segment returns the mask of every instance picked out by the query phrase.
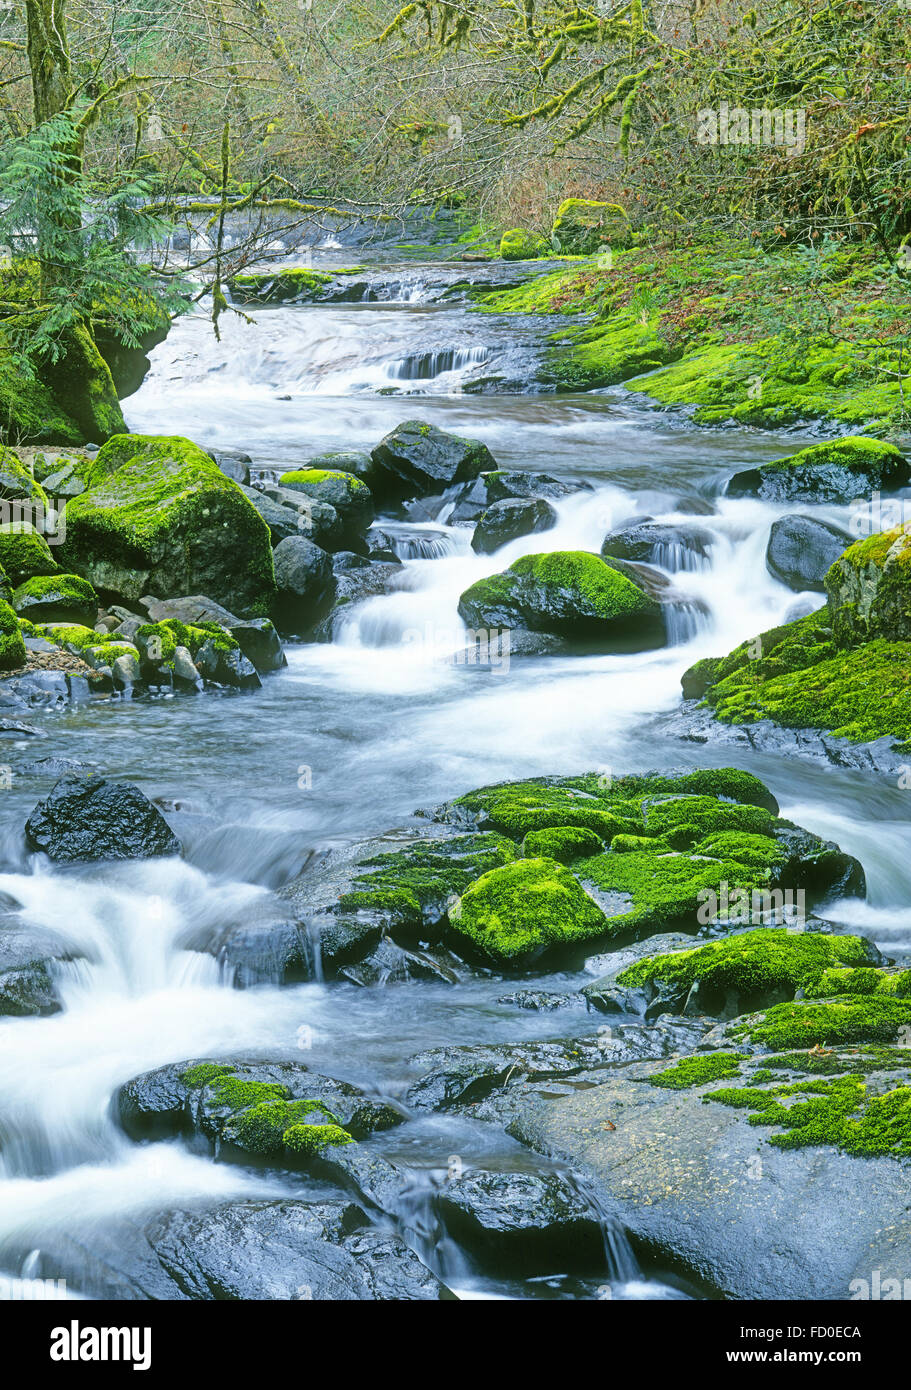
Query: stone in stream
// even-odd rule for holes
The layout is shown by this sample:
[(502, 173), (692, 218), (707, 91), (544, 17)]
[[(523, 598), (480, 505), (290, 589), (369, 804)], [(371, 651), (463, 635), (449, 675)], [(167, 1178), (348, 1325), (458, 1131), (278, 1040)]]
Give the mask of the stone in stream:
[(602, 542), (601, 553), (603, 558), (614, 558), (657, 565), (672, 571), (697, 569), (700, 561), (707, 558), (714, 542), (713, 534), (705, 528), (690, 524), (660, 523), (648, 518), (639, 518), (609, 533)]
[(36, 530), (25, 520), (0, 524), (0, 568), (14, 586), (37, 576), (49, 576), (59, 572), (59, 567), (44, 535)]
[[(856, 542), (834, 563), (825, 580), (833, 637), (838, 648), (848, 648), (877, 639), (898, 643), (911, 642), (911, 579), (909, 575), (909, 558), (911, 554), (911, 534), (901, 525), (888, 531)], [(896, 652), (893, 658), (902, 663), (902, 653)], [(883, 691), (872, 683), (878, 698)]]
[(275, 578), (278, 590), (276, 613), (280, 629), (296, 632), (310, 631), (320, 619), (334, 594), (335, 582), (330, 559), (327, 553), (301, 535), (282, 540), (274, 551)]
[(341, 520), (346, 540), (356, 539), (362, 542), (364, 534), (373, 522), (375, 514), (372, 494), (367, 484), (353, 474), (341, 471), (309, 467), (302, 470), (295, 470), (282, 474), (278, 485), (307, 499), (332, 506)]
[(476, 478), (482, 471), (495, 469), (496, 462), (487, 447), (479, 441), (461, 438), (420, 421), (406, 421), (388, 434), (372, 452), (371, 457), (376, 471), (371, 474), (371, 488), (380, 495), (406, 497), (422, 496), (438, 492), (457, 483)]
[(732, 1038), (722, 1051), (699, 1052), (674, 1062), (634, 1064), (608, 1076), (602, 1086), (552, 1099), (529, 1093), (520, 1099), (508, 1132), (537, 1150), (570, 1165), (592, 1183), (633, 1238), (722, 1297), (740, 1299), (846, 1300), (870, 1295), (871, 1272), (901, 1288), (911, 1260), (911, 1228), (904, 1157), (911, 1151), (911, 1073), (907, 1050), (858, 1046), (843, 1051), (831, 1043), (808, 1054), (808, 1039), (783, 1056), (747, 1055)]
[(79, 575), (59, 573), (26, 579), (15, 591), (11, 605), (19, 617), (38, 624), (59, 622), (93, 626), (97, 617), (99, 605), (97, 594), (90, 583)]
[(467, 1171), (446, 1181), (433, 1203), (450, 1236), (488, 1269), (522, 1274), (551, 1272), (555, 1269), (599, 1269), (604, 1263), (604, 1237), (600, 1217), (571, 1181), (555, 1172), (497, 1171)]
[(464, 484), (456, 490), (454, 503), (447, 517), (450, 524), (478, 521), (485, 511), (498, 502), (509, 500), (529, 500), (541, 499), (551, 502), (582, 491), (592, 491), (591, 485), (585, 482), (549, 474), (510, 470), (497, 470), (480, 474), (478, 478)]
[(29, 849), (43, 852), (54, 862), (79, 862), (146, 858), (181, 854), (180, 843), (157, 808), (139, 788), (132, 784), (111, 782), (99, 776), (81, 777), (68, 776), (61, 779), (46, 798), (33, 809), (26, 823), (26, 839)]
[(732, 497), (753, 496), (775, 502), (795, 500), (805, 503), (847, 504), (856, 498), (869, 497), (871, 493), (899, 488), (911, 482), (911, 468), (901, 453), (894, 445), (866, 436), (854, 436), (810, 446), (789, 457), (736, 473), (728, 484), (727, 495)]
[(260, 674), (277, 670), (286, 664), (282, 643), (274, 626), (267, 618), (242, 620), (204, 595), (193, 595), (177, 599), (161, 600), (146, 595), (141, 601), (153, 623), (171, 620), (187, 625), (196, 626), (208, 623), (217, 623), (236, 641), (243, 655), (249, 659)]
[(117, 435), (101, 448), (87, 468), (87, 491), (67, 503), (67, 536), (60, 548), (61, 561), (105, 592), (131, 604), (150, 592), (167, 597), (205, 593), (234, 612), (262, 615), (271, 603), (275, 590), (268, 528), (236, 483), (229, 479), (204, 451), (184, 438)]
[(343, 568), (335, 567), (335, 591), (331, 609), (313, 628), (313, 639), (319, 641), (333, 641), (340, 621), (344, 621), (351, 607), (363, 601), (392, 591), (400, 584), (403, 571), (399, 560), (389, 563), (371, 562), (360, 556), (355, 556), (364, 563), (354, 565), (348, 564)]
[(446, 1289), (397, 1235), (370, 1227), (361, 1211), (347, 1203), (311, 1203), (287, 1201), (243, 1202), (204, 1212), (176, 1211), (148, 1224), (145, 1234), (160, 1264), (191, 1298), (231, 1300), (434, 1301), (447, 1296)]
[(596, 645), (598, 650), (641, 650), (662, 646), (667, 638), (662, 606), (634, 581), (597, 556), (584, 552), (556, 552), (522, 556), (503, 573), (479, 580), (460, 596), (459, 614), (470, 629), (499, 629), (516, 627), (566, 636)]
[(508, 499), (494, 503), (484, 512), (479, 519), (472, 538), (472, 549), (479, 554), (490, 554), (511, 541), (523, 536), (552, 529), (557, 523), (557, 514), (549, 503), (542, 498), (532, 499)]
[(773, 523), (766, 552), (766, 565), (771, 574), (794, 591), (825, 592), (825, 574), (855, 539), (841, 528), (812, 517), (796, 514), (779, 518)]
[(0, 925), (0, 1016), (44, 1016), (58, 1012), (61, 1007), (58, 991), (56, 968), (60, 962), (72, 960), (78, 953), (45, 932), (26, 927), (8, 915)]
[[(370, 1097), (354, 1085), (317, 1073), (301, 1062), (230, 1059), (218, 1061), (183, 1061), (140, 1075), (121, 1087), (114, 1101), (115, 1110), (126, 1133), (133, 1139), (159, 1138), (183, 1132), (200, 1134), (218, 1147), (219, 1155), (243, 1159), (252, 1155), (283, 1165), (296, 1166), (300, 1158), (326, 1145), (345, 1144), (400, 1124), (405, 1117), (388, 1103)], [(302, 1126), (312, 1133), (313, 1145), (305, 1152), (294, 1140)]]

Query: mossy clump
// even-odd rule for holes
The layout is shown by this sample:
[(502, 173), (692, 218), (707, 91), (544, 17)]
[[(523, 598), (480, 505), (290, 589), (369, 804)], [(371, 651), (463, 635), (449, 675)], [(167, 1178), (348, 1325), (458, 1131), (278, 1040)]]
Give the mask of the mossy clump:
[(903, 525), (882, 533), (873, 535), (850, 546), (828, 571), (825, 582), (834, 640), (841, 649), (879, 638), (896, 642), (911, 642), (911, 535)]
[(879, 957), (866, 938), (763, 928), (712, 941), (693, 949), (645, 957), (627, 967), (618, 977), (618, 984), (633, 987), (649, 983), (672, 983), (688, 991), (697, 981), (724, 991), (731, 989), (746, 994), (773, 989), (808, 990), (833, 969), (845, 967), (865, 967)]
[(340, 516), (346, 529), (358, 533), (365, 532), (373, 522), (375, 514), (372, 493), (366, 483), (352, 473), (337, 470), (308, 468), (303, 470), (293, 470), (282, 475), (279, 481), (281, 486), (332, 506)]
[(203, 1063), (182, 1072), (180, 1080), (191, 1089), (209, 1088), (212, 1105), (232, 1112), (221, 1130), (223, 1138), (245, 1151), (261, 1157), (289, 1156), (300, 1157), (311, 1155), (328, 1145), (353, 1143), (353, 1136), (343, 1128), (338, 1117), (323, 1101), (314, 1098), (292, 1099), (289, 1090), (283, 1084), (252, 1081), (234, 1074), (231, 1067), (212, 1063)]
[(519, 228), (505, 231), (500, 241), (499, 254), (503, 260), (512, 261), (532, 259), (548, 256), (552, 251), (550, 244), (540, 234)]
[(79, 575), (58, 572), (47, 575), (38, 575), (28, 579), (18, 586), (13, 594), (12, 605), (17, 614), (36, 622), (70, 622), (87, 625), (93, 624), (97, 616), (99, 605), (98, 597), (91, 583)]
[(307, 1124), (296, 1123), (291, 1125), (283, 1134), (283, 1144), (289, 1154), (302, 1156), (314, 1154), (329, 1146), (345, 1145), (353, 1142), (353, 1137), (340, 1125), (332, 1123), (319, 1124), (315, 1123)]
[(610, 202), (572, 197), (566, 199), (558, 206), (552, 228), (552, 242), (562, 251), (570, 254), (589, 255), (603, 246), (618, 247), (628, 245), (631, 230), (628, 216), (622, 206)]
[(26, 665), (27, 655), (22, 631), (16, 614), (8, 603), (0, 598), (0, 671), (10, 671)]
[(40, 484), (12, 450), (0, 442), (0, 497), (4, 500), (26, 500), (41, 508), (46, 515), (48, 505), (48, 500)]
[(902, 486), (911, 479), (911, 470), (897, 447), (872, 437), (851, 436), (810, 446), (792, 455), (735, 475), (728, 488), (732, 496), (753, 492), (768, 500), (781, 501), (793, 498), (821, 503), (848, 503), (860, 493)]
[(295, 301), (304, 302), (313, 299), (331, 282), (332, 276), (326, 273), (300, 267), (275, 271), (253, 272), (236, 275), (229, 280), (229, 288), (233, 297), (240, 302), (283, 303)]
[(807, 985), (805, 991), (806, 998), (827, 998), (842, 995), (882, 995), (906, 999), (911, 993), (911, 970), (887, 971), (868, 966), (852, 968), (827, 968), (819, 979)]
[(266, 616), (276, 592), (269, 528), (239, 488), (198, 446), (183, 438), (118, 435), (98, 452), (89, 474), (87, 491), (67, 503), (67, 537), (61, 549), (61, 560), (89, 578), (100, 589), (134, 603), (150, 592), (169, 597), (204, 593), (233, 612)]
[(606, 563), (601, 557), (581, 550), (527, 555), (517, 559), (505, 572), (479, 580), (460, 596), (459, 614), (470, 628), (519, 627), (584, 638), (613, 637), (618, 639), (640, 637), (642, 646), (659, 646), (664, 639), (664, 625), (660, 607), (638, 584)]
[(191, 1089), (205, 1086), (219, 1077), (231, 1075), (231, 1068), (225, 1065), (212, 1063), (201, 1063), (184, 1071), (180, 1076), (180, 1080)]
[(49, 576), (58, 572), (59, 567), (43, 534), (26, 523), (14, 523), (0, 524), (0, 565), (15, 586), (35, 576)]
[(534, 959), (550, 948), (593, 940), (604, 933), (608, 925), (602, 912), (569, 870), (551, 858), (520, 859), (483, 875), (466, 890), (449, 914), (450, 925), (457, 934), (467, 939), (482, 955), (498, 964), (521, 964)]
[(803, 1080), (766, 1089), (756, 1086), (741, 1088), (725, 1088), (704, 1095), (703, 1100), (750, 1111), (749, 1123), (754, 1126), (777, 1127), (780, 1132), (769, 1136), (769, 1144), (782, 1149), (830, 1146), (856, 1156), (867, 1157), (885, 1156), (904, 1157), (911, 1155), (911, 1086), (903, 1085), (880, 1094), (872, 1093), (869, 1084), (857, 1077), (841, 1075), (827, 1080)]
[(549, 858), (565, 864), (602, 852), (603, 845), (597, 834), (591, 829), (573, 826), (557, 826), (529, 832), (522, 841), (522, 855), (527, 858)]
[(729, 1029), (731, 1036), (774, 1049), (795, 1049), (818, 1046), (822, 1047), (868, 1041), (892, 1043), (903, 1029), (911, 1025), (911, 1001), (887, 996), (846, 995), (823, 1001), (800, 1001), (777, 1004), (763, 1013), (739, 1022)]
[(449, 899), (460, 894), (485, 873), (513, 862), (517, 851), (510, 840), (496, 834), (480, 833), (457, 836), (447, 839), (418, 841), (403, 849), (365, 859), (359, 865), (353, 881), (355, 886), (339, 898), (339, 909), (343, 912), (377, 912), (385, 917), (389, 925), (414, 929), (441, 916)]
[(680, 1090), (741, 1074), (738, 1063), (746, 1060), (746, 1054), (718, 1051), (683, 1059), (675, 1065), (647, 1077), (649, 1084), (658, 1088)]

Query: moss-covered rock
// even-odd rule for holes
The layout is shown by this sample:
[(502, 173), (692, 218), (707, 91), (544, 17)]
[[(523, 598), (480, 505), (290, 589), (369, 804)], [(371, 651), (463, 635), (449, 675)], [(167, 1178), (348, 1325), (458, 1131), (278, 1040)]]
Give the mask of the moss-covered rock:
[(0, 599), (0, 671), (8, 671), (24, 666), (26, 662), (26, 650), (21, 628), (16, 614), (7, 602)]
[(871, 536), (852, 545), (829, 569), (825, 582), (835, 641), (840, 647), (848, 647), (876, 638), (883, 638), (890, 642), (911, 642), (911, 535), (900, 526), (887, 532)]
[(774, 1049), (820, 1048), (869, 1041), (891, 1043), (911, 1025), (911, 1000), (875, 994), (870, 996), (847, 995), (822, 1001), (811, 1000), (779, 1003), (760, 1014), (736, 1021), (728, 1030), (732, 1037)]
[(47, 385), (35, 375), (26, 375), (20, 364), (5, 347), (0, 335), (0, 440), (6, 438), (31, 444), (78, 445), (84, 442), (84, 434), (77, 422), (60, 405)]
[(240, 490), (200, 448), (183, 438), (118, 435), (100, 450), (88, 476), (88, 491), (68, 502), (66, 543), (61, 547), (61, 561), (87, 576), (100, 589), (133, 603), (150, 592), (161, 598), (205, 594), (232, 611), (265, 616), (276, 592), (268, 526)]
[(56, 362), (46, 364), (41, 373), (61, 409), (75, 421), (85, 441), (101, 443), (125, 431), (126, 427), (109, 367), (101, 355), (90, 330), (83, 323), (66, 329), (62, 339), (63, 353)]
[(371, 525), (375, 516), (372, 495), (368, 486), (362, 480), (350, 473), (336, 470), (308, 468), (304, 470), (293, 470), (282, 475), (279, 481), (281, 486), (332, 506), (342, 520), (345, 531), (348, 535), (361, 536)]
[(89, 626), (95, 623), (99, 607), (98, 598), (90, 582), (78, 575), (57, 572), (52, 574), (32, 577), (18, 586), (13, 595), (12, 605), (18, 615), (36, 623), (49, 623), (58, 622)]
[(586, 255), (593, 253), (604, 245), (616, 248), (627, 245), (631, 236), (629, 220), (623, 208), (614, 203), (580, 198), (568, 198), (559, 205), (552, 227), (552, 238), (554, 246), (564, 253)]
[(449, 912), (450, 926), (485, 957), (499, 964), (527, 964), (549, 949), (595, 940), (608, 926), (604, 914), (565, 867), (550, 858), (521, 859), (486, 874), (473, 883)]
[(607, 649), (641, 649), (663, 645), (666, 633), (661, 607), (640, 586), (596, 555), (579, 551), (521, 556), (506, 572), (479, 580), (461, 595), (458, 612), (470, 629), (521, 628), (572, 636)]
[(47, 509), (48, 501), (43, 489), (29, 470), (12, 450), (0, 443), (0, 496), (5, 500), (24, 500), (43, 509)]
[(726, 937), (689, 950), (644, 957), (621, 971), (616, 978), (619, 985), (630, 988), (665, 987), (662, 996), (668, 1007), (686, 998), (695, 985), (700, 985), (700, 1000), (710, 1013), (712, 1001), (722, 1000), (732, 991), (745, 1000), (782, 991), (792, 996), (800, 989), (809, 992), (836, 969), (851, 967), (849, 973), (856, 974), (871, 970), (880, 959), (878, 951), (865, 938), (763, 928)]
[(728, 496), (756, 495), (771, 502), (797, 499), (803, 502), (828, 503), (847, 503), (863, 494), (900, 487), (911, 481), (911, 469), (903, 456), (895, 446), (873, 438), (853, 436), (811, 446), (791, 456), (735, 474), (728, 485)]
[(500, 242), (500, 255), (503, 260), (512, 261), (539, 258), (551, 253), (551, 246), (541, 235), (521, 228), (505, 231)]
[(275, 271), (253, 272), (238, 275), (229, 280), (229, 288), (234, 298), (240, 302), (269, 303), (309, 302), (318, 297), (333, 277), (329, 274), (302, 267)]
[(38, 576), (50, 576), (58, 571), (59, 567), (44, 535), (26, 523), (9, 523), (0, 525), (0, 565), (14, 585)]

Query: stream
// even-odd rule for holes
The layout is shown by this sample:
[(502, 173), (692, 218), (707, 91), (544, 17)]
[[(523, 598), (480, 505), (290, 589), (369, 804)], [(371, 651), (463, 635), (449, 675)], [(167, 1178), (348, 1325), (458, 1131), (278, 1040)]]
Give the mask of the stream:
[[(438, 286), (466, 275), (465, 267), (371, 265), (377, 295), (363, 302), (248, 310), (256, 325), (228, 314), (218, 344), (203, 310), (177, 321), (140, 390), (123, 404), (131, 430), (188, 436), (206, 448), (244, 450), (263, 471), (295, 468), (326, 449), (368, 449), (403, 419), (414, 418), (486, 442), (501, 467), (569, 474), (593, 486), (557, 502), (558, 526), (482, 557), (470, 550), (471, 528), (418, 512), (391, 527), (403, 563), (395, 591), (353, 607), (328, 644), (288, 644), (288, 665), (257, 692), (96, 703), (45, 716), (41, 752), (82, 760), (159, 798), (185, 847), (184, 859), (53, 869), (24, 853), (21, 825), (56, 779), (16, 774), (2, 804), (0, 893), (28, 926), (53, 934), (84, 957), (61, 966), (62, 1012), (50, 1017), (0, 1020), (0, 1275), (13, 1292), (60, 1273), (52, 1251), (70, 1234), (89, 1250), (112, 1221), (204, 1202), (306, 1194), (316, 1186), (303, 1177), (215, 1162), (180, 1142), (132, 1144), (111, 1117), (111, 1094), (136, 1074), (186, 1057), (299, 1056), (301, 1029), (307, 1028), (307, 1064), (399, 1102), (418, 1073), (408, 1058), (426, 1047), (596, 1035), (600, 1017), (580, 1006), (541, 1014), (502, 1004), (502, 978), (451, 986), (417, 982), (362, 989), (345, 983), (235, 989), (200, 943), (248, 914), (321, 851), (410, 822), (411, 813), (487, 783), (543, 773), (661, 770), (728, 760), (650, 730), (651, 719), (676, 707), (686, 667), (820, 604), (822, 595), (795, 595), (767, 573), (765, 551), (771, 523), (791, 507), (720, 495), (730, 473), (805, 446), (806, 434), (700, 429), (623, 388), (560, 396), (518, 391), (552, 326), (546, 319), (474, 313)], [(667, 572), (684, 599), (671, 646), (631, 655), (519, 657), (498, 669), (474, 670), (446, 659), (465, 644), (457, 597), (470, 583), (540, 549), (598, 550), (606, 532), (635, 515), (690, 522), (695, 516), (714, 541), (700, 567)], [(584, 1278), (556, 1267), (545, 1278), (511, 1279), (481, 1273), (426, 1215), (428, 1194), (456, 1154), (466, 1167), (540, 1168), (547, 1163), (492, 1126), (454, 1116), (422, 1115), (368, 1141), (412, 1174), (395, 1225), (426, 1262), (461, 1298), (588, 1299), (608, 1285), (616, 1299), (701, 1297), (668, 1271), (638, 1262), (622, 1231), (605, 1217), (605, 1265)], [(787, 816), (860, 857), (868, 878), (868, 900), (834, 904), (827, 915), (865, 933), (891, 955), (911, 950), (911, 805), (906, 791), (853, 772), (758, 753), (738, 761), (767, 782)], [(578, 975), (537, 977), (536, 989), (573, 989)], [(81, 1283), (68, 1266), (68, 1296), (93, 1296), (90, 1274)], [(846, 527), (847, 508), (799, 508)], [(36, 752), (24, 739), (7, 746), (11, 765)], [(493, 375), (501, 384), (493, 393), (471, 388)], [(331, 249), (318, 264), (344, 263)]]

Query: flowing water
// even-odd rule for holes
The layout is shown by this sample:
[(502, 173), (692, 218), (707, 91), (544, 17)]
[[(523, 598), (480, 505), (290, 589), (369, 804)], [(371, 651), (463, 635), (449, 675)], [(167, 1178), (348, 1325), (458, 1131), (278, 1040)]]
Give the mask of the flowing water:
[[(70, 946), (74, 959), (60, 967), (63, 1010), (51, 1018), (0, 1021), (0, 1271), (6, 1290), (61, 1273), (53, 1252), (71, 1235), (90, 1249), (113, 1221), (198, 1203), (309, 1191), (305, 1180), (214, 1162), (179, 1143), (132, 1144), (111, 1119), (111, 1097), (119, 1085), (144, 1070), (193, 1056), (296, 1056), (305, 1030), (308, 1065), (398, 1100), (418, 1073), (407, 1059), (424, 1047), (593, 1035), (598, 1019), (580, 1007), (538, 1014), (498, 1003), (504, 982), (480, 980), (453, 988), (422, 982), (359, 990), (344, 983), (234, 989), (205, 948), (228, 926), (266, 908), (270, 894), (320, 851), (407, 822), (412, 812), (488, 782), (540, 773), (696, 766), (707, 754), (655, 734), (649, 720), (678, 703), (680, 674), (689, 664), (821, 603), (819, 595), (795, 595), (770, 577), (763, 561), (770, 525), (786, 508), (720, 496), (730, 472), (803, 446), (800, 435), (698, 430), (621, 388), (562, 397), (503, 389), (526, 378), (549, 323), (473, 313), (441, 292), (464, 268), (374, 267), (371, 292), (358, 303), (254, 310), (255, 326), (227, 317), (219, 345), (204, 315), (179, 320), (124, 412), (135, 431), (187, 435), (205, 446), (245, 450), (261, 469), (292, 468), (328, 448), (368, 448), (405, 417), (484, 440), (503, 467), (561, 472), (593, 485), (557, 503), (558, 527), (482, 558), (470, 550), (471, 528), (448, 525), (445, 512), (390, 525), (403, 565), (394, 591), (351, 609), (329, 643), (288, 647), (288, 666), (256, 693), (95, 704), (45, 716), (39, 753), (76, 758), (161, 798), (185, 847), (184, 860), (52, 870), (24, 854), (20, 827), (54, 779), (16, 773), (4, 801), (0, 893), (24, 923)], [(681, 598), (672, 646), (638, 654), (514, 659), (484, 671), (447, 659), (465, 643), (457, 597), (470, 583), (537, 549), (599, 549), (604, 533), (634, 515), (697, 523), (712, 534), (706, 557), (671, 548), (662, 558)], [(620, 1229), (605, 1216), (605, 1266), (581, 1281), (556, 1268), (547, 1278), (515, 1281), (482, 1278), (429, 1216), (429, 1196), (455, 1154), (467, 1167), (540, 1167), (543, 1161), (490, 1126), (458, 1118), (421, 1116), (372, 1141), (412, 1174), (395, 1219), (409, 1241), (462, 1297), (591, 1298), (608, 1282), (616, 1298), (680, 1297), (681, 1289), (658, 1269), (639, 1269)], [(860, 856), (869, 878), (868, 901), (835, 904), (831, 913), (894, 952), (911, 948), (908, 792), (854, 773), (759, 754), (738, 760), (768, 782), (788, 816)], [(36, 754), (36, 741), (7, 745), (13, 770)], [(479, 394), (472, 384), (491, 375), (501, 380), (497, 394)], [(577, 988), (578, 976), (538, 981), (542, 988)], [(845, 525), (839, 508), (800, 508)], [(71, 1295), (92, 1291), (77, 1277), (69, 1266)]]

